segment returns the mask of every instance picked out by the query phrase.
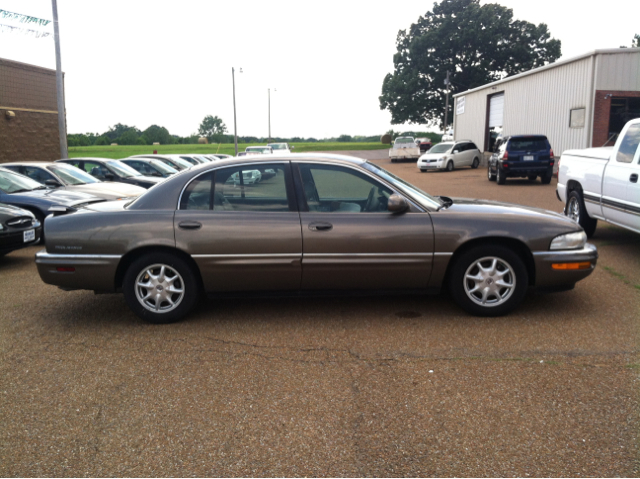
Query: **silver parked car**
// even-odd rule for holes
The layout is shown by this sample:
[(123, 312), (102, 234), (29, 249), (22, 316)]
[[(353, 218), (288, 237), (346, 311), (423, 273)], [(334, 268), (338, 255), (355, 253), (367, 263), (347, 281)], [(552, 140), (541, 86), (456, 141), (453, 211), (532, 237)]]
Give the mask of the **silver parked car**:
[(416, 164), (422, 173), (431, 170), (441, 170), (452, 171), (456, 168), (467, 166), (475, 169), (479, 166), (482, 154), (475, 144), (468, 140), (440, 143), (430, 148), (428, 152), (420, 156)]
[[(67, 290), (84, 289), (107, 292), (122, 291), (132, 311), (151, 322), (162, 323), (178, 320), (191, 310), (202, 292), (272, 291), (294, 293), (323, 290), (390, 290), (436, 292), (446, 286), (461, 308), (475, 315), (490, 316), (506, 314), (521, 302), (530, 286), (551, 290), (569, 289), (592, 272), (597, 260), (597, 248), (586, 243), (586, 234), (576, 222), (562, 215), (539, 209), (490, 201), (431, 196), (372, 163), (351, 157), (334, 155), (292, 154), (284, 156), (263, 155), (203, 164), (170, 177), (135, 200), (97, 204), (46, 220), (47, 249), (36, 254), (37, 270), (44, 281)], [(254, 171), (269, 171), (270, 177), (249, 184), (243, 180)]]
[(39, 162), (18, 162), (3, 164), (3, 167), (28, 177), (48, 187), (66, 191), (86, 193), (106, 200), (125, 199), (132, 199), (144, 193), (147, 189), (134, 185), (117, 182), (104, 182), (77, 168), (63, 163)]

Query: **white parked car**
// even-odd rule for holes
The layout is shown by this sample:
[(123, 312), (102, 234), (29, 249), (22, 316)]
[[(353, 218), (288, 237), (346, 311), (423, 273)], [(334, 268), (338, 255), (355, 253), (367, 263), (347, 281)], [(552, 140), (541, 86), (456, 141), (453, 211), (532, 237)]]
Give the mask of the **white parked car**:
[(565, 214), (582, 226), (589, 238), (594, 234), (599, 219), (635, 232), (640, 234), (640, 117), (630, 121), (625, 125), (613, 147), (591, 148), (580, 150), (570, 150), (563, 152), (559, 164), (557, 191), (558, 199), (565, 204)]
[(294, 146), (287, 143), (269, 143), (267, 146), (271, 147), (274, 153), (281, 154), (285, 153), (283, 154), (291, 153), (291, 150), (294, 149)]
[(454, 140), (454, 130), (450, 129), (451, 130), (446, 131), (441, 138), (441, 142), (452, 141)]
[(273, 149), (269, 146), (250, 146), (245, 149), (245, 151), (246, 155), (265, 154), (271, 154), (273, 153)]
[(464, 140), (456, 142), (445, 142), (437, 144), (419, 158), (416, 164), (422, 173), (430, 170), (442, 170), (451, 171), (456, 168), (467, 166), (476, 169), (479, 165), (482, 154), (475, 144), (468, 140)]
[[(243, 173), (243, 184), (248, 185), (252, 185), (258, 183), (262, 178), (262, 173), (258, 170), (244, 170)], [(237, 172), (230, 176), (226, 183), (229, 184), (240, 185), (240, 180), (239, 175)]]

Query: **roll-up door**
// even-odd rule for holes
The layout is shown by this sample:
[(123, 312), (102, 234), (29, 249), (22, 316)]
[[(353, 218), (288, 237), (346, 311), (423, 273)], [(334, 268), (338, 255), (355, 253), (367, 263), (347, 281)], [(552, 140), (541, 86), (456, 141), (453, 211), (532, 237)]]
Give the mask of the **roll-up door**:
[(489, 126), (489, 128), (496, 127), (503, 127), (504, 97), (504, 93), (493, 95), (490, 99)]

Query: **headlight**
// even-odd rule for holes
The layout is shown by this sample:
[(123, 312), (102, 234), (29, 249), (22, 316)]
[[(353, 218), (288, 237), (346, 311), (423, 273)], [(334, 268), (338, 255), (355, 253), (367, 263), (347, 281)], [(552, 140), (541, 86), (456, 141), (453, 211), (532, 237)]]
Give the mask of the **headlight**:
[(550, 250), (562, 250), (579, 249), (583, 247), (586, 243), (587, 237), (584, 231), (560, 235), (553, 239), (550, 245)]
[(441, 157), (443, 158), (438, 159), (439, 162), (444, 161), (446, 161), (447, 158), (445, 157)]

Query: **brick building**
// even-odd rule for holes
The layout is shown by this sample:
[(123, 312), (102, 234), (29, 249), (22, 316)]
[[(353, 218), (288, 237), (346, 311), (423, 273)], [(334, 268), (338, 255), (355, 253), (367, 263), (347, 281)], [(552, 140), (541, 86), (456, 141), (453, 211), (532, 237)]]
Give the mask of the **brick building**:
[(54, 160), (60, 158), (60, 149), (56, 89), (56, 71), (49, 69), (4, 59), (0, 59), (0, 163), (22, 160)]
[(454, 95), (454, 130), (456, 139), (471, 139), (486, 151), (490, 151), (498, 134), (542, 134), (547, 135), (557, 157), (566, 149), (604, 146), (614, 144), (617, 135), (629, 119), (640, 117), (640, 48), (622, 48), (618, 49), (597, 50), (574, 58), (560, 61)]

